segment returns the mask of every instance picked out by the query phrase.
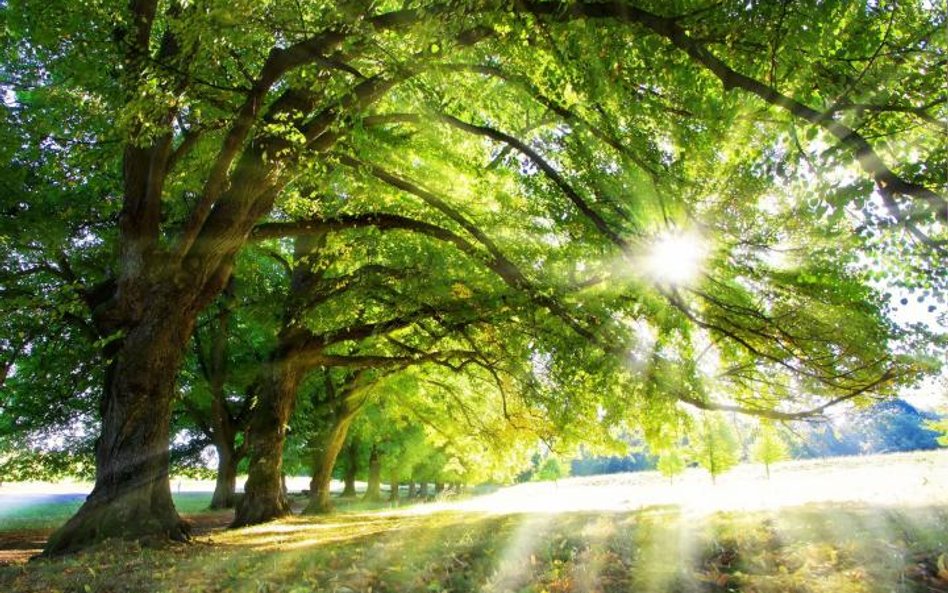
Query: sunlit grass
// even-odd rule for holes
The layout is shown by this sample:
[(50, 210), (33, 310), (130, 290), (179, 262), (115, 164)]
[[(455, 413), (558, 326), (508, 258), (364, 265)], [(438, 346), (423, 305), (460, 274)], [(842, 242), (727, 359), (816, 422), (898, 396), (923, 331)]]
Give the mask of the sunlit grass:
[[(127, 542), (109, 542), (71, 558), (0, 568), (0, 591), (152, 592), (177, 591), (259, 593), (439, 591), (532, 592), (660, 592), (679, 593), (717, 591), (828, 593), (894, 592), (915, 593), (945, 590), (948, 580), (938, 576), (938, 558), (948, 550), (948, 497), (942, 483), (944, 453), (855, 460), (786, 464), (775, 471), (802, 478), (813, 473), (852, 491), (854, 501), (799, 501), (777, 507), (728, 508), (694, 507), (679, 503), (641, 504), (634, 491), (649, 489), (648, 475), (606, 476), (535, 485), (531, 493), (552, 499), (573, 489), (576, 496), (565, 498), (559, 511), (552, 500), (527, 513), (514, 507), (474, 510), (474, 502), (495, 500), (506, 491), (457, 503), (452, 511), (434, 504), (310, 517), (297, 516), (273, 523), (200, 536), (194, 544), (146, 548)], [(859, 493), (866, 483), (845, 480), (873, 468), (881, 489), (893, 492), (893, 501), (882, 503), (877, 492)], [(618, 510), (600, 509), (611, 495), (626, 506)], [(747, 487), (761, 484), (756, 477), (731, 475)], [(580, 509), (578, 493), (585, 487), (590, 509)], [(714, 498), (718, 487), (704, 481), (705, 498)], [(916, 478), (925, 475), (936, 488), (927, 492)], [(735, 486), (722, 483), (720, 492), (730, 493)], [(817, 493), (834, 493), (828, 486)], [(818, 481), (800, 482), (809, 488)]]
[(112, 542), (71, 558), (0, 569), (0, 591), (190, 591), (256, 593), (319, 591), (516, 591), (531, 592), (600, 591), (715, 591), (799, 592), (929, 591), (917, 565), (931, 562), (945, 548), (948, 519), (946, 506), (895, 511), (868, 506), (835, 505), (750, 513), (715, 513), (695, 523), (671, 507), (629, 513), (490, 514), (441, 512), (429, 515), (355, 514), (315, 519), (294, 518), (271, 525), (217, 533), (190, 546), (175, 545), (152, 550), (127, 542)]

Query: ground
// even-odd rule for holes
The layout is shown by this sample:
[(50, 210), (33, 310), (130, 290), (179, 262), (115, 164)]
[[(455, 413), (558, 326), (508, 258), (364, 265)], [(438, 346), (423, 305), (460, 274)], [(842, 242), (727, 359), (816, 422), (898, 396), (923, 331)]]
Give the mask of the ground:
[[(827, 593), (948, 591), (948, 454), (941, 453), (779, 464), (768, 483), (759, 467), (746, 466), (720, 478), (716, 486), (700, 471), (689, 472), (674, 484), (652, 473), (572, 479), (555, 483), (522, 485), (462, 501), (365, 511), (354, 510), (320, 518), (294, 517), (275, 523), (233, 531), (223, 530), (227, 513), (191, 515), (202, 530), (194, 544), (150, 547), (131, 542), (108, 542), (87, 552), (61, 560), (13, 563), (0, 569), (0, 591), (125, 592), (191, 591), (257, 593), (440, 591), (534, 592), (611, 591), (676, 592), (718, 591)], [(22, 541), (40, 541), (45, 531), (33, 529)], [(0, 535), (0, 547), (12, 540)]]

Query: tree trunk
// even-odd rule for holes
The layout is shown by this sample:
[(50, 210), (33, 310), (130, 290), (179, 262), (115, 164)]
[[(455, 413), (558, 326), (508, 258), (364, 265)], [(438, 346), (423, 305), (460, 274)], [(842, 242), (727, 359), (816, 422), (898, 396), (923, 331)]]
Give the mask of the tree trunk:
[(347, 448), (347, 465), (344, 478), (345, 486), (341, 497), (350, 497), (354, 498), (357, 495), (355, 485), (356, 479), (358, 472), (358, 441), (354, 438), (349, 444)]
[(332, 512), (332, 505), (330, 495), (330, 489), (332, 477), (332, 471), (339, 453), (343, 447), (348, 430), (352, 420), (352, 414), (334, 414), (333, 425), (317, 437), (314, 449), (314, 459), (313, 474), (310, 485), (310, 501), (303, 513), (316, 514)]
[(390, 480), (390, 487), (389, 502), (397, 503), (399, 500), (399, 481), (397, 477), (393, 475)]
[(215, 510), (233, 508), (235, 503), (237, 468), (240, 458), (235, 449), (233, 442), (228, 443), (222, 438), (215, 446), (219, 458), (216, 484), (210, 505), (210, 509)]
[(199, 358), (205, 361), (202, 367), (206, 376), (211, 394), (211, 411), (209, 422), (214, 443), (218, 458), (217, 481), (210, 505), (213, 510), (234, 507), (235, 501), (237, 466), (245, 450), (237, 451), (236, 436), (240, 430), (228, 407), (225, 386), (229, 371), (227, 353), (228, 339), (230, 335), (230, 312), (235, 300), (234, 280), (232, 276), (222, 294), (221, 307), (216, 326), (212, 326), (212, 334), (209, 356), (204, 360), (200, 345), (196, 339)]
[(196, 315), (178, 300), (166, 293), (153, 295), (144, 319), (127, 331), (125, 338), (106, 347), (112, 361), (106, 373), (103, 396), (100, 403), (102, 426), (96, 447), (96, 482), (92, 492), (74, 516), (50, 537), (43, 552), (46, 557), (70, 552), (110, 537), (135, 538), (154, 536), (180, 541), (188, 540), (189, 526), (178, 515), (173, 505), (168, 473), (170, 416), (176, 378)]
[(370, 453), (368, 473), (367, 489), (363, 499), (366, 501), (376, 502), (381, 500), (381, 464), (378, 449), (373, 445)]
[(428, 483), (424, 481), (419, 484), (419, 492), (418, 494), (421, 499), (427, 499), (428, 495)]
[(408, 499), (411, 499), (415, 498), (416, 494), (416, 484), (414, 481), (410, 481), (408, 487), (408, 491), (407, 495)]
[(436, 495), (437, 495), (441, 494), (444, 490), (446, 485), (442, 482), (435, 482), (434, 490)]
[(238, 503), (232, 528), (265, 522), (290, 514), (290, 506), (284, 491), (282, 476), (282, 458), (287, 426), (294, 406), (301, 373), (291, 364), (277, 360), (271, 362), (257, 386), (257, 406), (254, 410), (246, 435), (250, 461), (245, 493)]

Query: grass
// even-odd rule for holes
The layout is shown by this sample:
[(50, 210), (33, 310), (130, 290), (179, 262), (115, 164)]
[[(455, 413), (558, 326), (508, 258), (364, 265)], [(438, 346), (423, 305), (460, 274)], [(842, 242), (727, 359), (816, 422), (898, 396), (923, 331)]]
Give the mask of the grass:
[[(60, 526), (78, 510), (84, 500), (80, 498), (62, 500), (51, 497), (51, 501), (20, 505), (10, 505), (5, 508), (0, 508), (0, 532), (27, 529), (50, 529)], [(181, 513), (188, 514), (198, 513), (207, 510), (210, 502), (210, 494), (189, 492), (172, 495), (177, 508)]]
[[(50, 501), (31, 504), (13, 504), (0, 509), (0, 532), (27, 529), (51, 529), (60, 526), (76, 512), (83, 502), (83, 498), (74, 498), (66, 500), (59, 498), (51, 497)], [(179, 512), (186, 514), (199, 513), (208, 509), (211, 497), (210, 493), (187, 492), (173, 495), (175, 505)]]
[(351, 513), (319, 518), (297, 518), (241, 530), (216, 532), (194, 544), (144, 548), (133, 542), (113, 541), (68, 558), (0, 568), (0, 590), (23, 592), (163, 592), (186, 591), (210, 593), (417, 592), (468, 591), (542, 593), (644, 591), (679, 593), (717, 591), (837, 593), (946, 591), (948, 580), (938, 579), (938, 556), (947, 549), (948, 507), (901, 509), (836, 504), (760, 513), (718, 513), (696, 520), (675, 507), (653, 508), (631, 513), (567, 513), (543, 515), (438, 512), (433, 514)]
[[(948, 593), (948, 498), (943, 482), (945, 457), (915, 457), (866, 460), (804, 463), (778, 487), (799, 480), (799, 485), (814, 486), (816, 471), (827, 480), (842, 477), (855, 496), (871, 477), (866, 471), (876, 467), (875, 485), (893, 491), (893, 504), (880, 503), (878, 492), (866, 493), (863, 501), (792, 502), (773, 508), (689, 507), (687, 496), (671, 505), (649, 502), (637, 509), (578, 511), (567, 505), (558, 512), (538, 512), (538, 494), (567, 497), (573, 488), (577, 500), (614, 489), (617, 497), (658, 486), (642, 475), (567, 480), (544, 491), (538, 484), (525, 491), (535, 508), (529, 513), (498, 507), (495, 512), (478, 511), (463, 501), (450, 511), (431, 503), (393, 509), (387, 503), (372, 508), (355, 501), (340, 501), (338, 514), (316, 517), (293, 516), (282, 521), (238, 530), (213, 529), (191, 544), (144, 547), (135, 542), (109, 541), (73, 557), (0, 566), (0, 592), (169, 593), (176, 590), (209, 593), (362, 593), (409, 592), (428, 593), (478, 591), (489, 593), (643, 592), (686, 593), (723, 592), (770, 593)], [(723, 484), (698, 483), (704, 498), (735, 493), (739, 483)], [(193, 494), (178, 503), (200, 511), (207, 503)], [(761, 485), (756, 474), (744, 482), (748, 488)], [(504, 500), (502, 490), (499, 498), (481, 497), (470, 500)], [(796, 466), (786, 465), (781, 471), (788, 473)]]

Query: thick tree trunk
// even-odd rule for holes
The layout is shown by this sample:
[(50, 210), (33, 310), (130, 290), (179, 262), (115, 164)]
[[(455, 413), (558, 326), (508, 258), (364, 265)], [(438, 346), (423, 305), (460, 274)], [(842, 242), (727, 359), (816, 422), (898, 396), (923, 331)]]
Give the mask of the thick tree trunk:
[(415, 498), (416, 494), (416, 484), (414, 481), (410, 481), (408, 487), (408, 491), (407, 495), (408, 499), (411, 499)]
[(102, 427), (96, 448), (96, 482), (93, 490), (77, 513), (49, 538), (43, 554), (49, 556), (71, 552), (109, 537), (138, 538), (151, 536), (181, 541), (188, 539), (189, 527), (177, 514), (172, 501), (168, 470), (169, 424), (176, 377), (193, 327), (194, 314), (167, 295), (153, 298), (146, 318), (127, 331), (125, 338), (113, 344), (108, 353), (113, 360), (106, 373), (103, 397), (100, 403)]
[(343, 413), (342, 415), (335, 415), (333, 425), (316, 437), (316, 442), (314, 448), (314, 459), (313, 474), (310, 485), (310, 501), (303, 513), (314, 514), (327, 513), (332, 511), (332, 505), (330, 495), (330, 489), (332, 477), (332, 471), (339, 453), (344, 445), (347, 433), (352, 420), (352, 415)]
[(444, 490), (446, 485), (442, 482), (435, 482), (434, 490), (436, 495), (437, 495), (441, 494)]
[(381, 462), (377, 448), (373, 445), (370, 453), (368, 473), (367, 488), (366, 492), (364, 496), (364, 500), (369, 501), (376, 502), (381, 500)]
[(290, 514), (290, 505), (285, 495), (282, 478), (282, 459), (286, 430), (294, 405), (301, 374), (293, 365), (279, 361), (271, 362), (257, 386), (257, 406), (254, 410), (246, 436), (250, 461), (245, 493), (238, 503), (232, 527), (237, 527), (265, 522)]
[(428, 483), (424, 481), (419, 484), (419, 490), (418, 494), (421, 499), (427, 499), (428, 495)]
[(233, 442), (228, 443), (223, 440), (215, 444), (218, 457), (217, 479), (210, 506), (213, 510), (233, 508), (235, 503), (237, 468), (240, 459), (235, 449)]
[(342, 497), (353, 498), (357, 495), (355, 484), (358, 473), (359, 466), (358, 461), (358, 441), (353, 439), (347, 448), (347, 465), (344, 480), (345, 485), (342, 493)]

